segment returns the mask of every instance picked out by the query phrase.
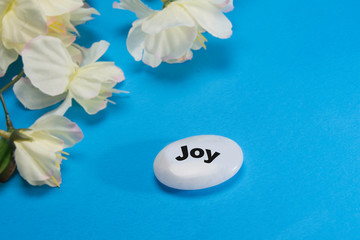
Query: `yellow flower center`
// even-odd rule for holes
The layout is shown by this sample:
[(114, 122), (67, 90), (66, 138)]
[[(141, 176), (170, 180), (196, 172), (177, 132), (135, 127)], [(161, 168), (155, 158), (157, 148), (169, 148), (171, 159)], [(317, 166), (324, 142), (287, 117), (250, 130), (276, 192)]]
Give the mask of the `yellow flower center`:
[(203, 47), (205, 50), (206, 48), (205, 42), (209, 41), (199, 32), (201, 31), (198, 31), (198, 34), (196, 38), (200, 43)]
[(60, 187), (60, 185), (54, 176), (51, 176), (52, 179), (57, 186), (58, 187)]
[[(62, 156), (61, 154), (68, 155), (70, 154), (66, 152), (60, 150), (58, 155), (57, 153), (56, 155), (57, 157), (62, 159), (67, 160), (67, 158)], [(60, 187), (60, 184), (59, 183), (54, 176), (51, 176), (52, 181), (53, 180), (57, 187)], [(60, 168), (60, 167), (59, 163), (56, 163), (56, 167), (59, 168)]]
[(49, 31), (54, 31), (52, 32), (64, 34), (66, 33), (66, 29), (63, 23), (57, 22), (59, 21), (55, 21), (48, 26)]

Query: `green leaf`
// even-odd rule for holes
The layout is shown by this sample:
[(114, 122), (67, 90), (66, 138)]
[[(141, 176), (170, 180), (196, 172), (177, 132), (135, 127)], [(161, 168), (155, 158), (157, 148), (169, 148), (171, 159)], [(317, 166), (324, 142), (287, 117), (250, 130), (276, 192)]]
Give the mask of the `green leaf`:
[(0, 141), (0, 182), (6, 182), (10, 177), (13, 173), (15, 171), (16, 165), (13, 158), (13, 148), (11, 147), (6, 139), (1, 138)]

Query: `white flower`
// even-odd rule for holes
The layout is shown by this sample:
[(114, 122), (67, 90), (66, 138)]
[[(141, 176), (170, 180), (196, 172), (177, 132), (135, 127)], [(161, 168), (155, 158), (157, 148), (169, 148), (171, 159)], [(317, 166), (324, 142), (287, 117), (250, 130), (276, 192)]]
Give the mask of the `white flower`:
[(61, 39), (66, 46), (70, 46), (75, 40), (78, 33), (75, 26), (83, 23), (87, 21), (92, 19), (91, 14), (99, 14), (94, 8), (90, 8), (86, 3), (85, 7), (82, 0), (64, 0), (60, 1), (46, 0), (38, 0), (47, 20), (47, 35), (55, 37)]
[[(14, 156), (18, 171), (23, 178), (32, 185), (41, 185), (46, 184), (53, 187), (60, 186), (61, 182), (60, 165), (63, 159), (67, 159), (61, 154), (69, 155), (62, 150), (65, 148), (71, 147), (82, 139), (83, 135), (79, 127), (74, 123), (64, 117), (55, 115), (49, 115), (40, 118), (28, 129), (23, 129), (17, 130), (12, 134), (10, 138), (13, 142), (15, 146)], [(19, 135), (23, 138), (27, 138), (24, 140), (17, 138)]]
[(91, 14), (100, 14), (93, 8), (91, 8), (81, 0), (63, 0), (59, 1), (49, 0), (0, 0), (0, 77), (4, 75), (9, 65), (16, 60), (18, 56), (22, 51), (26, 43), (32, 39), (40, 35), (46, 35), (56, 37), (62, 40), (64, 44), (68, 47), (75, 41), (77, 32), (75, 26), (92, 19)]
[(4, 75), (9, 65), (16, 60), (16, 59), (26, 43), (33, 38), (46, 33), (46, 19), (44, 14), (37, 1), (38, 0), (1, 0), (0, 5), (0, 76)]
[(72, 99), (75, 99), (85, 110), (88, 114), (94, 114), (103, 109), (107, 106), (108, 99), (112, 94), (122, 92), (112, 87), (124, 79), (124, 75), (120, 68), (116, 67), (113, 62), (96, 62), (107, 50), (109, 43), (102, 41), (93, 44), (90, 49), (82, 49), (82, 59), (80, 65), (72, 57), (61, 41), (59, 39), (47, 36), (40, 36), (29, 42), (22, 53), (24, 65), (24, 72), (28, 78), (24, 78), (14, 85), (14, 91), (16, 96), (25, 107), (32, 109), (40, 109), (54, 104), (62, 100), (66, 100), (52, 113), (63, 115), (71, 105)]
[(201, 34), (206, 31), (216, 37), (223, 39), (228, 38), (232, 35), (232, 24), (223, 13), (233, 10), (232, 0), (178, 0), (174, 1), (168, 0), (164, 3), (164, 8), (160, 11), (155, 11), (147, 7), (139, 0), (121, 0), (120, 4), (116, 1), (113, 5), (114, 8), (125, 9), (135, 12), (139, 19), (134, 22), (129, 32), (127, 40), (127, 48), (131, 55), (138, 61), (143, 60), (143, 62), (155, 68), (163, 61), (170, 63), (177, 63), (192, 59), (192, 50), (197, 50), (205, 46), (206, 38)]

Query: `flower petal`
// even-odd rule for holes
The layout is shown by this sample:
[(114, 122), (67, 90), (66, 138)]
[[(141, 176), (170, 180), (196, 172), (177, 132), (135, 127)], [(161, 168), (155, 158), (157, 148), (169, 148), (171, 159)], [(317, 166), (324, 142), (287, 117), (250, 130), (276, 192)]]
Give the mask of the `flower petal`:
[(16, 51), (14, 50), (10, 50), (6, 48), (5, 47), (0, 39), (0, 77), (2, 77), (6, 72), (9, 65), (15, 61), (18, 57), (18, 55)]
[(120, 68), (116, 67), (113, 62), (97, 62), (85, 66), (81, 68), (74, 77), (70, 85), (70, 92), (73, 96), (75, 100), (82, 99), (90, 99), (96, 97), (99, 93), (101, 89), (101, 83), (110, 80), (115, 82), (119, 82), (124, 80), (124, 75)]
[(40, 36), (29, 42), (22, 53), (25, 74), (28, 76), (32, 84), (46, 94), (53, 96), (61, 94), (65, 91), (71, 76), (75, 71), (77, 66), (76, 66), (67, 50), (63, 44), (59, 39), (47, 36)]
[(73, 61), (79, 65), (80, 65), (83, 59), (82, 51), (82, 47), (81, 47), (77, 44), (74, 43), (67, 47), (67, 50), (71, 57)]
[(203, 48), (203, 46), (199, 41), (195, 41), (191, 49), (194, 50), (199, 50), (199, 49)]
[(162, 60), (167, 60), (180, 58), (184, 56), (188, 52), (192, 46), (197, 34), (196, 28), (192, 27), (186, 27), (180, 26), (182, 27), (175, 27), (169, 28), (157, 34), (147, 35), (145, 39), (145, 47), (146, 51), (156, 56)]
[(35, 37), (45, 33), (47, 29), (46, 24), (46, 19), (38, 4), (36, 0), (17, 0), (15, 5), (14, 3), (11, 8), (4, 16), (2, 20), (2, 36), (5, 46), (10, 49), (14, 47), (18, 44), (26, 44), (27, 42)]
[(96, 62), (107, 50), (110, 44), (106, 41), (103, 40), (92, 44), (92, 46), (88, 49), (82, 48), (83, 60), (81, 64), (81, 66), (83, 66)]
[(76, 39), (76, 36), (73, 34), (69, 32), (64, 33), (66, 34), (50, 33), (48, 33), (47, 36), (49, 36), (57, 38), (61, 40), (66, 47), (70, 46)]
[(101, 14), (94, 8), (87, 7), (83, 7), (75, 10), (70, 13), (71, 18), (70, 16), (71, 23), (75, 26), (82, 24), (88, 21), (93, 19), (92, 14), (99, 15)]
[(193, 56), (193, 54), (191, 50), (189, 50), (183, 57), (176, 59), (171, 59), (166, 61), (166, 62), (171, 64), (174, 63), (182, 63), (186, 61), (191, 60)]
[(67, 93), (67, 95), (65, 99), (60, 105), (59, 107), (49, 112), (42, 116), (53, 115), (64, 116), (67, 111), (72, 105), (72, 98), (71, 94)]
[(114, 2), (113, 4), (113, 8), (120, 9), (129, 10), (135, 13), (138, 18), (142, 18), (146, 17), (152, 13), (154, 11), (145, 5), (139, 0), (122, 0), (119, 2)]
[(62, 140), (64, 144), (64, 148), (72, 147), (73, 145), (82, 140), (83, 134), (81, 130), (76, 123), (72, 122), (65, 117), (56, 115), (47, 115), (38, 119), (30, 128), (31, 129), (39, 131), (44, 131)]
[(70, 12), (83, 6), (83, 0), (60, 0), (62, 1), (54, 0), (37, 0), (40, 4), (46, 15), (47, 16), (55, 16)]
[(116, 84), (116, 82), (108, 81), (102, 83), (102, 88), (99, 94), (99, 95), (94, 98), (88, 99), (77, 99), (78, 103), (83, 107), (88, 114), (95, 114), (106, 107), (108, 102), (114, 103), (111, 101), (106, 99), (110, 97), (111, 97), (113, 93), (119, 93), (123, 92), (124, 93), (128, 93), (125, 91), (121, 91), (113, 88)]
[(4, 12), (8, 10), (10, 5), (12, 2), (12, 0), (1, 0), (0, 3), (0, 16), (2, 16), (6, 13)]
[(190, 1), (182, 4), (190, 13), (195, 19), (199, 25), (211, 34), (216, 37), (224, 39), (230, 37), (232, 33), (232, 24), (221, 11), (219, 8), (205, 0), (200, 0), (198, 1)]
[(234, 9), (233, 0), (228, 0), (226, 1), (221, 5), (222, 11), (226, 13), (227, 12), (229, 12), (233, 10)]
[(162, 61), (160, 58), (150, 53), (145, 50), (144, 53), (143, 58), (143, 62), (148, 65), (154, 68), (160, 65)]
[(97, 113), (101, 110), (105, 109), (108, 101), (104, 100), (104, 98), (101, 98), (97, 96), (91, 99), (76, 99), (76, 100), (84, 109), (88, 114), (92, 115)]
[(61, 185), (62, 181), (60, 170), (60, 163), (54, 168), (53, 169), (53, 175), (49, 178), (45, 180), (40, 181), (36, 181), (32, 180), (33, 181), (27, 181), (32, 185), (37, 186), (46, 184), (52, 187), (58, 187)]
[(129, 53), (133, 56), (136, 61), (140, 61), (142, 59), (144, 47), (144, 43), (146, 35), (142, 30), (141, 27), (142, 19), (141, 19), (139, 20), (138, 20), (133, 23), (133, 27), (130, 29), (126, 43)]
[(61, 163), (61, 159), (57, 159), (56, 152), (63, 150), (63, 144), (61, 140), (48, 134), (45, 132), (35, 132), (31, 131), (29, 135), (34, 141), (28, 141), (14, 142), (16, 147), (14, 155), (18, 170), (21, 176), (30, 183), (33, 181), (42, 181), (47, 180), (53, 176), (56, 165)]
[(64, 99), (66, 95), (66, 93), (55, 96), (51, 96), (47, 95), (42, 92), (37, 88), (33, 86), (28, 78), (22, 78), (14, 85), (13, 90), (16, 96), (21, 103), (27, 108), (32, 109), (30, 110), (40, 109), (53, 105)]
[(180, 26), (193, 27), (195, 26), (195, 22), (182, 6), (178, 4), (169, 4), (166, 8), (153, 14), (146, 19), (142, 25), (142, 30), (149, 34), (153, 34), (158, 33), (172, 27)]
[(223, 12), (229, 12), (233, 10), (234, 8), (233, 4), (233, 0), (206, 0), (220, 8)]
[(96, 79), (93, 78), (92, 73), (94, 71), (80, 71), (72, 81), (70, 86), (70, 90), (71, 96), (72, 94), (75, 99), (89, 99), (95, 97), (99, 94), (101, 87), (101, 82)]

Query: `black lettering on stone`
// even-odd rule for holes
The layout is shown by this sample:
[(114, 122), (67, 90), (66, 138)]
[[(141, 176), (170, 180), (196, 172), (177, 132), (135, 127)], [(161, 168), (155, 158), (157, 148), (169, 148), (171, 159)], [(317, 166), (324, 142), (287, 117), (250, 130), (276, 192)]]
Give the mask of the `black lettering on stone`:
[(186, 158), (187, 160), (188, 154), (188, 149), (186, 145), (181, 147), (182, 152), (182, 156), (180, 156), (176, 157), (176, 160), (181, 161), (185, 160)]
[(211, 163), (214, 159), (220, 155), (220, 154), (219, 152), (215, 152), (212, 156), (211, 151), (212, 150), (206, 149), (207, 157), (208, 155), (208, 160), (204, 160), (205, 163)]
[[(175, 159), (179, 161), (182, 161), (187, 159), (189, 155), (189, 153), (187, 145), (185, 145), (181, 147), (182, 155), (177, 156)], [(190, 155), (194, 158), (200, 158), (204, 156), (205, 152), (203, 149), (199, 148), (194, 148), (190, 151)], [(206, 149), (207, 158), (209, 159), (203, 161), (206, 163), (210, 163), (221, 154), (218, 152), (212, 153), (210, 149)]]
[(190, 155), (194, 158), (200, 158), (204, 156), (204, 150), (203, 150), (199, 148), (195, 148), (191, 150)]

